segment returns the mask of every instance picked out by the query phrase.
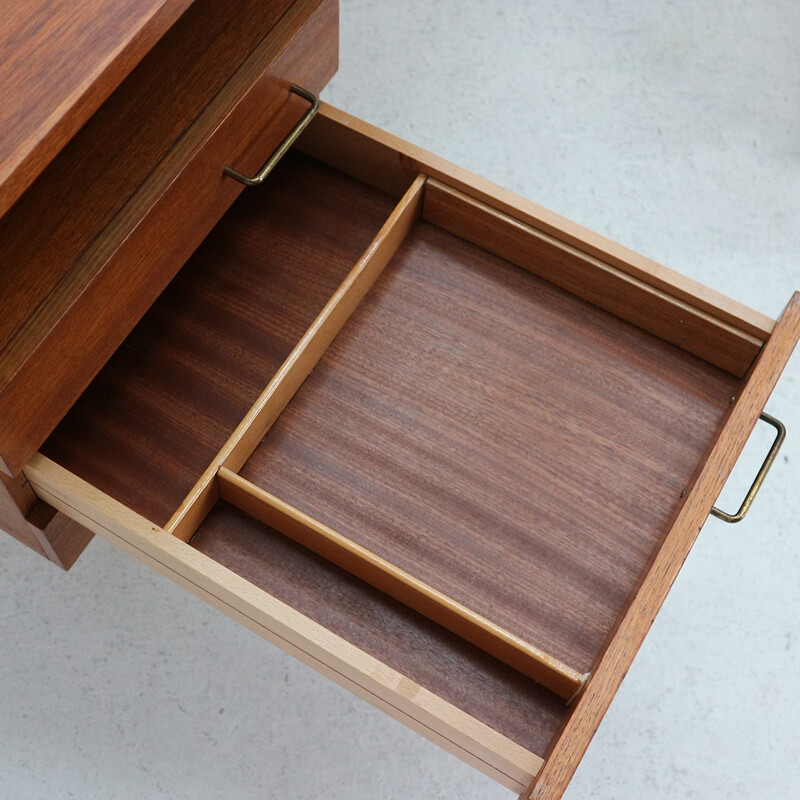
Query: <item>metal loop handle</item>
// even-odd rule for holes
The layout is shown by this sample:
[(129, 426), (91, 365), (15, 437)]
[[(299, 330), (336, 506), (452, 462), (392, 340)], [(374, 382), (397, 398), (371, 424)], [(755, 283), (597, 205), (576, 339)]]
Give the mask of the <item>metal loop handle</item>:
[(760, 419), (774, 427), (777, 432), (776, 437), (756, 477), (746, 495), (738, 511), (733, 516), (713, 506), (710, 513), (728, 523), (735, 523), (741, 521), (746, 515), (765, 479), (769, 470), (776, 458), (785, 438), (786, 432), (785, 426), (780, 421), (766, 413), (761, 413)]
[(251, 177), (246, 176), (231, 167), (225, 167), (223, 171), (225, 175), (231, 177), (247, 186), (257, 186), (263, 183), (266, 178), (300, 135), (317, 112), (320, 102), (318, 97), (311, 92), (291, 83), (290, 92), (300, 96), (311, 104), (305, 113), (283, 140), (267, 161), (257, 173)]

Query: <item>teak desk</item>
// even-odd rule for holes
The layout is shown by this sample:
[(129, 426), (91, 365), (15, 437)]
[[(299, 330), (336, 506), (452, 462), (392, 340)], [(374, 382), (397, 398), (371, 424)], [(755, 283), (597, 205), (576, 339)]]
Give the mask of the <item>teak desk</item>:
[(92, 0), (70, 4), (43, 0), (14, 7), (4, 29), (0, 86), (6, 103), (0, 164), (3, 315), (0, 319), (0, 522), (10, 534), (67, 569), (95, 533), (107, 538), (245, 625), (527, 798), (560, 798), (800, 337), (800, 294), (776, 322), (315, 99), (337, 67), (337, 4), (322, 1)]

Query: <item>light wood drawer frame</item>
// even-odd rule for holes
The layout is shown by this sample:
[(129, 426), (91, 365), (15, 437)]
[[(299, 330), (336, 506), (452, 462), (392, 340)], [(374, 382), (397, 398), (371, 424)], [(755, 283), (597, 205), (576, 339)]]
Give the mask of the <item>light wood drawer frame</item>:
[[(777, 323), (520, 198), (326, 105), (300, 142), (301, 149), (399, 198), (410, 183), (425, 190), (424, 205), (414, 211), (456, 234), (498, 254), (744, 379), (740, 389), (663, 542), (589, 681), (571, 709), (564, 728), (547, 754), (530, 752), (268, 594), (185, 543), (221, 494), (219, 470), (237, 470), (291, 397), (348, 316), (348, 311), (323, 338), (322, 349), (308, 357), (282, 397), (265, 392), (168, 525), (161, 529), (38, 453), (27, 465), (24, 472), (41, 499), (148, 564), (204, 600), (528, 799), (560, 797), (624, 676), (762, 410), (800, 335), (800, 294), (796, 294)], [(541, 259), (542, 245), (561, 254), (556, 260)], [(396, 215), (406, 225), (409, 212)]]

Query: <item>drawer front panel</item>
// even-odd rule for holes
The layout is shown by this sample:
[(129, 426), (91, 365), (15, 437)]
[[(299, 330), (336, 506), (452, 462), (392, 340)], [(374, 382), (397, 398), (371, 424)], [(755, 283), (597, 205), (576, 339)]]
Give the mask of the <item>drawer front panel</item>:
[[(4, 295), (13, 298), (0, 318), (0, 351), (6, 348), (12, 336), (70, 270), (77, 259), (138, 188), (282, 16), (291, 0), (247, 0), (239, 6), (219, 0), (197, 0), (129, 77), (48, 166), (41, 177), (11, 210), (5, 209), (0, 220), (0, 239), (3, 243), (4, 268), (0, 280)], [(146, 113), (147, 125), (141, 124)]]

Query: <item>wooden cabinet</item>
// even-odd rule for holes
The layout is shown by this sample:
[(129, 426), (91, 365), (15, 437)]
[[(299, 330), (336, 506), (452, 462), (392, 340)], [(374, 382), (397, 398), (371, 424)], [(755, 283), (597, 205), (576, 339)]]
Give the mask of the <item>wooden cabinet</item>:
[[(1, 219), (8, 291), (17, 292), (0, 361), (0, 451), (8, 474), (7, 506), (30, 524), (44, 512), (66, 525), (75, 551), (95, 532), (526, 798), (560, 797), (651, 624), (800, 336), (800, 294), (776, 322), (326, 104), (261, 187), (244, 189), (225, 169), (254, 174), (309, 106), (289, 84), (320, 90), (336, 66), (336, 4), (328, 0), (260, 5), (260, 28), (239, 7), (198, 0), (163, 33), (181, 47), (155, 44)], [(129, 130), (187, 42), (208, 58), (176, 81), (171, 99), (153, 108), (154, 124)], [(24, 234), (40, 226), (43, 208), (61, 216), (40, 238)], [(32, 542), (55, 541), (41, 525)]]

